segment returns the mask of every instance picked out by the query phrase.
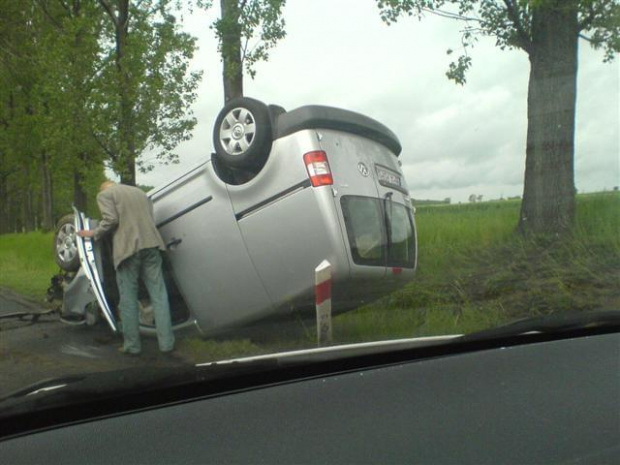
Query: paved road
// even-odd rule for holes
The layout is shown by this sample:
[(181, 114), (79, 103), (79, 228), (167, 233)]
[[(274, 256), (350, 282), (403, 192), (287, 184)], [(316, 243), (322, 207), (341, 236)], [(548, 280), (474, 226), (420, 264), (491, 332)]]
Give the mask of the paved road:
[[(44, 379), (72, 374), (105, 371), (140, 366), (145, 364), (165, 366), (182, 362), (168, 360), (158, 356), (157, 341), (152, 338), (143, 338), (143, 353), (141, 357), (129, 357), (118, 352), (122, 342), (121, 336), (114, 336), (104, 323), (93, 327), (68, 325), (61, 322), (57, 312), (51, 312), (43, 305), (31, 302), (5, 290), (0, 292), (0, 397)], [(21, 317), (1, 318), (17, 312), (28, 314)]]

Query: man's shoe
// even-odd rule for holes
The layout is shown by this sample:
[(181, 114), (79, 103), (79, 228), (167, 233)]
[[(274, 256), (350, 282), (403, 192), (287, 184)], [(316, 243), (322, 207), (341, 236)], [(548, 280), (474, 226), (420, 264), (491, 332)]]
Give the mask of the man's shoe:
[(134, 352), (128, 351), (122, 346), (118, 348), (118, 352), (128, 356), (132, 356), (135, 357), (140, 356), (141, 352)]
[(160, 351), (160, 358), (163, 360), (177, 363), (181, 364), (182, 363), (186, 363), (185, 360), (176, 353), (175, 349), (171, 349), (173, 350), (165, 351)]

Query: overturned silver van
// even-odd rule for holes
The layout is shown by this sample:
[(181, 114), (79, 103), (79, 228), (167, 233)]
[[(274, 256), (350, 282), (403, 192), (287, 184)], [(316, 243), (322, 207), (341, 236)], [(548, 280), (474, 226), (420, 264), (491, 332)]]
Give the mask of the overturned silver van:
[[(417, 246), (414, 213), (398, 157), (402, 147), (393, 132), (377, 121), (355, 112), (323, 106), (304, 106), (291, 111), (246, 97), (228, 102), (218, 115), (213, 129), (214, 153), (203, 163), (147, 194), (153, 202), (155, 220), (168, 249), (164, 263), (174, 328), (195, 325), (207, 336), (248, 325), (258, 321), (312, 308), (314, 301), (314, 269), (325, 259), (332, 265), (332, 305), (334, 313), (347, 311), (392, 292), (411, 279), (416, 267)], [(101, 311), (112, 330), (117, 331), (117, 295), (109, 241), (92, 242), (75, 236), (76, 229), (94, 227), (94, 221), (77, 212), (58, 227), (56, 238), (56, 257), (59, 265), (70, 273), (64, 284), (63, 315), (83, 316), (86, 321), (96, 321), (96, 313)], [(154, 330), (147, 294), (143, 291), (141, 325), (145, 333)]]

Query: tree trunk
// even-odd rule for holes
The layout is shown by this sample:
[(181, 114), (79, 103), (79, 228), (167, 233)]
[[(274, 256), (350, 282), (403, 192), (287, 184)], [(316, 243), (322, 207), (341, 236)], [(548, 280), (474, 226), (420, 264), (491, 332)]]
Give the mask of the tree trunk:
[(136, 182), (136, 172), (135, 165), (136, 155), (135, 151), (133, 115), (134, 107), (131, 78), (125, 64), (125, 57), (129, 33), (129, 0), (120, 0), (118, 3), (118, 20), (115, 25), (116, 39), (116, 64), (118, 75), (120, 106), (119, 136), (120, 136), (117, 168), (121, 178), (121, 183), (129, 185), (135, 186)]
[(42, 210), (42, 229), (46, 231), (50, 231), (54, 228), (53, 213), (53, 196), (52, 179), (48, 155), (43, 151), (41, 169), (42, 181), (42, 200), (41, 204)]
[(529, 55), (531, 67), (528, 94), (528, 121), (526, 159), (523, 199), (518, 229), (522, 234), (559, 234), (571, 228), (575, 213), (574, 146), (578, 37), (577, 0), (556, 0), (542, 4), (532, 10), (532, 45)]
[(78, 168), (74, 170), (73, 182), (74, 180), (74, 204), (77, 209), (82, 212), (85, 212), (87, 208), (87, 194), (82, 184), (82, 177)]
[[(32, 232), (35, 228), (35, 220), (33, 212), (32, 199), (32, 190), (30, 185), (28, 185), (22, 197), (22, 232)], [(27, 181), (30, 177), (28, 172)]]
[(131, 151), (131, 146), (125, 161), (122, 163), (123, 168), (120, 174), (121, 183), (126, 185), (135, 186), (136, 184), (136, 176), (135, 155), (135, 151)]
[(241, 47), (241, 27), (239, 23), (240, 13), (239, 5), (237, 0), (220, 0), (221, 10), (221, 50), (223, 65), (223, 78), (225, 102), (243, 96), (243, 73)]
[[(10, 164), (6, 152), (1, 152), (2, 156), (0, 166), (0, 234), (11, 232), (15, 230), (15, 218), (18, 216), (10, 214), (14, 209), (13, 199), (9, 187), (11, 175), (17, 169), (13, 166), (9, 167)], [(13, 121), (15, 114), (15, 105), (13, 92), (9, 91), (7, 100), (8, 118), (3, 124), (4, 130), (9, 131), (9, 121)]]
[(7, 176), (3, 175), (0, 175), (0, 199), (2, 199), (0, 202), (0, 234), (4, 234), (10, 232), (11, 230), (9, 219), (10, 218), (9, 211), (9, 206), (11, 203), (11, 199), (8, 192), (7, 181)]

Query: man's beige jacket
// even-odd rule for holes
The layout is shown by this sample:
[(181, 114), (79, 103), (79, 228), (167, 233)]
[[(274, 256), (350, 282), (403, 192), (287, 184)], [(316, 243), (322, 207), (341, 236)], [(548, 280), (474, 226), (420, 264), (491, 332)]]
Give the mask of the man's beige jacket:
[(94, 239), (98, 240), (108, 233), (113, 232), (113, 255), (114, 267), (118, 268), (122, 261), (143, 249), (158, 247), (158, 248), (165, 251), (165, 246), (154, 222), (152, 202), (140, 188), (118, 184), (114, 184), (97, 194), (97, 202), (102, 218), (94, 232)]

